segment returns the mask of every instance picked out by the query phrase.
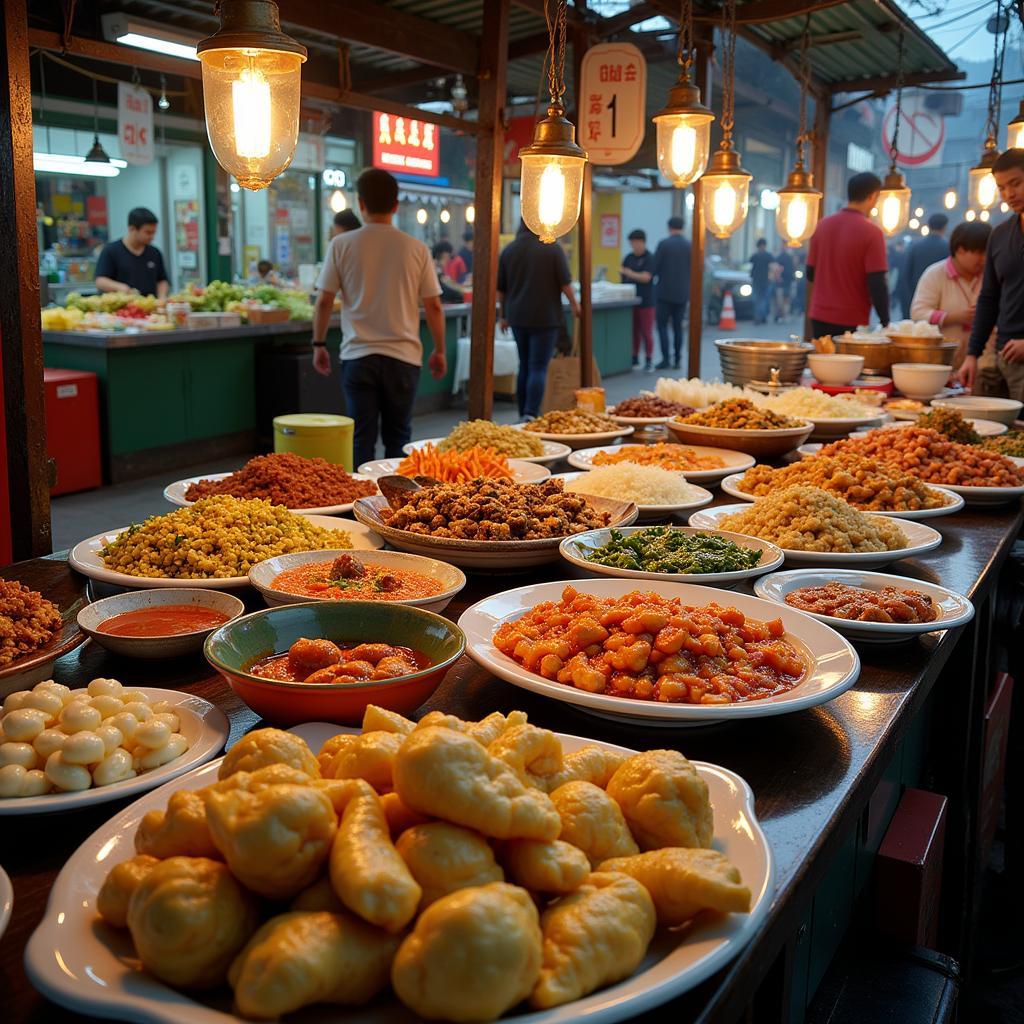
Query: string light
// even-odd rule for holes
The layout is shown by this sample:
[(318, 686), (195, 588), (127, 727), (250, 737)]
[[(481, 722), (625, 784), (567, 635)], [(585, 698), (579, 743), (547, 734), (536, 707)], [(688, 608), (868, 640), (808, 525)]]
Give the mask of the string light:
[(465, 221), (469, 224), (473, 224), (475, 221), (475, 207), (473, 204), (469, 204), (465, 210)]
[(987, 222), (990, 218), (990, 211), (987, 209), (982, 209), (979, 214), (979, 219), (983, 222)]
[(977, 215), (973, 209), (969, 209), (965, 215), (965, 221), (972, 222), (976, 220)]
[(944, 200), (944, 205), (947, 210), (952, 210), (956, 206), (957, 200), (957, 194), (954, 189), (950, 189), (945, 193)]
[(921, 226), (920, 221), (917, 217), (909, 219), (909, 228), (913, 230), (917, 229)]
[(446, 224), (450, 222), (451, 218), (451, 213), (447, 208), (443, 208), (439, 214), (439, 218), (442, 223)]
[(421, 207), (416, 214), (416, 220), (421, 225), (426, 225), (428, 218), (428, 213), (426, 208)]
[(1010, 209), (1009, 205), (1005, 202), (1001, 202), (1000, 207), (1000, 212), (1004, 214), (1008, 213)]
[(922, 237), (926, 237), (930, 234), (930, 230), (927, 224), (921, 226), (920, 231)]

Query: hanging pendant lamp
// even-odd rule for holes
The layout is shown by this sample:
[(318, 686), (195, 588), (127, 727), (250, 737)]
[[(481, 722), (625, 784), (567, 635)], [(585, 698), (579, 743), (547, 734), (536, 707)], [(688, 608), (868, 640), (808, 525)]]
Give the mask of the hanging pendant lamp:
[(94, 109), (94, 138), (92, 146), (84, 158), (84, 162), (96, 164), (110, 164), (110, 158), (101, 143), (98, 137), (98, 105), (97, 82), (94, 77), (92, 82)]
[(911, 191), (897, 165), (897, 161), (902, 111), (902, 93), (904, 81), (904, 34), (901, 27), (898, 40), (898, 55), (896, 109), (894, 128), (890, 151), (891, 162), (889, 170), (883, 181), (877, 205), (877, 217), (879, 225), (884, 233), (891, 237), (906, 227), (909, 217)]
[[(999, 154), (997, 136), (1007, 30), (1009, 23), (1001, 2), (997, 1), (997, 11), (994, 19), (995, 23), (992, 73), (990, 78), (986, 127), (986, 137), (979, 162), (969, 170), (968, 202), (979, 211), (986, 211), (995, 205), (998, 198), (998, 188), (991, 170)], [(1009, 135), (1020, 134), (1013, 131), (1013, 121)], [(1009, 145), (1014, 147), (1015, 141), (1011, 140)], [(1024, 101), (1020, 107), (1024, 113)]]
[[(584, 172), (588, 154), (575, 142), (575, 126), (566, 118), (562, 98), (565, 92), (564, 73), (566, 38), (566, 0), (544, 0), (549, 32), (548, 58), (550, 103), (546, 116), (536, 125), (533, 142), (520, 151), (522, 169), (520, 195), (521, 215), (528, 228), (544, 242), (550, 243), (570, 231), (579, 218)], [(548, 16), (548, 6), (553, 3), (555, 9), (554, 16)]]

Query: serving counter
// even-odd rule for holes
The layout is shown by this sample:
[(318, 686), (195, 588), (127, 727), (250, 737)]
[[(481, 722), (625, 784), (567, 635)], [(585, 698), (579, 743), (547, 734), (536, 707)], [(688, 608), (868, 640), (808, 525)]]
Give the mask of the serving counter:
[[(757, 812), (775, 856), (777, 889), (764, 925), (737, 960), (683, 997), (634, 1020), (700, 1022), (800, 1022), (850, 924), (867, 908), (875, 855), (904, 790), (919, 785), (945, 795), (949, 800), (940, 912), (940, 948), (956, 956), (969, 972), (982, 842), (978, 810), (985, 770), (984, 713), (992, 681), (992, 651), (997, 623), (996, 593), (1010, 549), (1023, 524), (1019, 505), (992, 510), (968, 510), (934, 522), (944, 536), (943, 545), (922, 558), (898, 562), (890, 571), (944, 585), (972, 597), (978, 614), (969, 625), (896, 646), (859, 646), (863, 667), (858, 684), (838, 698), (813, 710), (719, 726), (683, 729), (646, 728), (612, 723), (499, 681), (464, 656), (418, 715), (437, 708), (469, 719), (521, 707), (541, 726), (639, 749), (670, 747), (739, 772), (754, 789)], [(45, 906), (50, 887), (66, 858), (89, 834), (126, 804), (128, 800), (74, 813), (20, 819), (6, 834), (0, 859), (15, 882), (14, 917), (0, 948), (0, 981), (6, 990), (7, 1019), (14, 1022), (82, 1019), (55, 1009), (28, 984), (21, 953)], [(216, 702), (231, 718), (230, 745), (259, 721), (201, 659), (147, 663), (118, 660), (89, 643), (58, 663), (55, 678), (71, 686), (100, 675), (114, 675), (128, 684), (178, 688)], [(563, 562), (537, 571), (507, 575), (475, 575), (444, 614), (455, 620), (469, 604), (498, 591), (532, 582), (573, 578), (577, 572)], [(30, 588), (42, 571), (42, 559), (12, 568)]]
[[(336, 318), (327, 336), (334, 370), (328, 379), (314, 373), (309, 356), (310, 323), (301, 321), (223, 328), (146, 331), (43, 331), (45, 367), (94, 372), (99, 382), (105, 480), (115, 483), (230, 455), (272, 448), (272, 418), (290, 412), (344, 412), (337, 356), (341, 338)], [(594, 352), (603, 376), (630, 370), (631, 309), (636, 299), (608, 302), (594, 307)], [(447, 376), (436, 381), (424, 370), (420, 381), (415, 412), (433, 411), (451, 403), (459, 337), (469, 333), (470, 304), (445, 305)], [(432, 346), (425, 321), (421, 320), (421, 337), (428, 352)]]

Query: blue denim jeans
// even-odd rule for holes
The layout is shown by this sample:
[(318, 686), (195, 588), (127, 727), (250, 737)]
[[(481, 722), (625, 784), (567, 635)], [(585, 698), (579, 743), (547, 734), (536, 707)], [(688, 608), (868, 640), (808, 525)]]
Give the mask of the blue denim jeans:
[(559, 332), (558, 327), (511, 327), (519, 357), (519, 366), (516, 391), (519, 416), (535, 417), (539, 415), (545, 388), (548, 365), (552, 357)]
[(378, 428), (383, 441), (387, 458), (402, 457), (402, 446), (411, 440), (411, 419), (421, 368), (403, 361), (382, 355), (372, 355), (341, 362), (342, 383), (348, 415), (354, 419), (354, 468), (375, 458)]
[[(656, 321), (662, 359), (663, 363), (680, 363), (684, 341), (683, 328), (683, 320), (687, 306), (687, 302), (673, 302), (660, 299), (656, 299)], [(670, 321), (672, 329), (672, 342), (670, 347), (669, 334), (669, 325)]]
[(766, 323), (769, 313), (773, 286), (769, 283), (765, 283), (767, 284), (754, 286), (753, 294), (754, 316), (755, 323)]

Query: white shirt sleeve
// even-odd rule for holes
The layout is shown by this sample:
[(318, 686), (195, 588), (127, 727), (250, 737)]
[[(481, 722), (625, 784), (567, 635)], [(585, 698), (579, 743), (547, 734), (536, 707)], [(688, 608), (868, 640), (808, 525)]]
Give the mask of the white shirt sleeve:
[(421, 299), (441, 295), (442, 291), (430, 252), (424, 245), (420, 254), (422, 258), (421, 260), (420, 289), (419, 294)]
[(337, 293), (343, 290), (342, 285), (340, 271), (337, 260), (338, 256), (337, 237), (329, 245), (319, 277), (316, 283), (317, 289), (333, 293)]
[(928, 268), (920, 277), (912, 299), (910, 314), (912, 319), (927, 321), (933, 323), (941, 323), (945, 315), (955, 310), (944, 309), (941, 298), (943, 279), (946, 275), (945, 261)]

